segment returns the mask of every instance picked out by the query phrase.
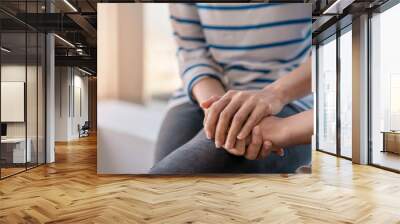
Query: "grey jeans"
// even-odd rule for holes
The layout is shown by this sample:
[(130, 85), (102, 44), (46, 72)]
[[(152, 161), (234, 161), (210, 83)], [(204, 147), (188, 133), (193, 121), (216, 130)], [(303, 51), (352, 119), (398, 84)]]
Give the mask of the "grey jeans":
[[(219, 173), (293, 173), (301, 166), (309, 165), (311, 161), (311, 145), (300, 145), (285, 149), (285, 153), (283, 157), (272, 154), (267, 158), (259, 160), (248, 160), (241, 156), (235, 156), (222, 149), (217, 149), (213, 141), (206, 138), (203, 128), (203, 121), (204, 115), (202, 110), (196, 105), (187, 103), (172, 108), (168, 111), (161, 127), (156, 146), (156, 160), (155, 164), (150, 171), (151, 174), (196, 174)], [(300, 112), (301, 110), (293, 105), (287, 105), (283, 109), (277, 116), (282, 117), (286, 117)]]

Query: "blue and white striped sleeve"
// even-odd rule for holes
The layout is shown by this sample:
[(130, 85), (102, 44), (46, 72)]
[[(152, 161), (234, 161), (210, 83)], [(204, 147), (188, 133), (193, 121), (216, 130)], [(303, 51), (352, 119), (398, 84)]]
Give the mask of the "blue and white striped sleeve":
[(207, 77), (211, 77), (220, 81), (222, 85), (225, 85), (222, 68), (215, 61), (212, 57), (209, 51), (206, 39), (204, 35), (200, 19), (195, 5), (186, 3), (187, 4), (169, 3), (170, 11), (170, 17), (174, 33), (174, 37), (178, 46), (177, 54), (180, 73), (180, 76), (183, 82), (183, 87), (192, 102), (196, 103), (192, 93), (193, 86), (201, 80)]

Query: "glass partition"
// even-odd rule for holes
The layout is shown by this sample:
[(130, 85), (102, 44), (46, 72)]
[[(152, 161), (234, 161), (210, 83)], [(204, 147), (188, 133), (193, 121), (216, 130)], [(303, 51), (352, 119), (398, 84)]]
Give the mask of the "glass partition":
[[(28, 150), (30, 146), (31, 156), (31, 161), (27, 165), (28, 168), (34, 167), (39, 164), (39, 160), (43, 161), (43, 152), (44, 146), (42, 141), (39, 146), (39, 140), (41, 136), (39, 135), (39, 110), (42, 106), (44, 102), (43, 99), (39, 102), (40, 96), (44, 97), (43, 94), (38, 94), (44, 92), (45, 86), (38, 83), (43, 80), (43, 77), (39, 78), (44, 70), (42, 70), (43, 58), (44, 53), (43, 48), (44, 35), (33, 29), (27, 29), (27, 103), (27, 134)], [(28, 3), (26, 11), (29, 13), (42, 13), (43, 9), (44, 3), (39, 1), (26, 2)], [(39, 18), (33, 16), (33, 20)], [(39, 87), (43, 88), (41, 89), (39, 93)], [(45, 120), (40, 119), (43, 123)], [(40, 112), (45, 113), (41, 109)], [(38, 21), (31, 21), (36, 23)], [(42, 136), (41, 140), (43, 140)]]
[[(0, 178), (4, 178), (36, 166), (45, 163), (45, 67), (46, 54), (45, 49), (46, 40), (44, 34), (32, 27), (14, 18), (12, 14), (7, 14), (0, 11), (0, 41), (1, 51), (0, 64), (1, 68), (0, 79), (1, 83), (0, 88), (1, 92), (0, 103), (1, 136), (0, 153)], [(34, 13), (42, 12), (44, 1), (30, 1), (27, 6), (25, 1), (2, 2), (1, 1), (0, 7), (15, 8), (19, 14), (25, 12)]]
[(37, 68), (38, 72), (37, 81), (37, 87), (38, 93), (37, 102), (38, 102), (37, 109), (37, 125), (38, 130), (37, 137), (37, 145), (38, 149), (37, 151), (38, 155), (37, 157), (37, 161), (39, 165), (45, 163), (46, 155), (45, 147), (46, 149), (45, 140), (45, 123), (46, 125), (45, 116), (45, 110), (46, 89), (45, 91), (46, 85), (45, 83), (46, 79), (45, 73), (46, 57), (46, 47), (45, 49), (46, 41), (45, 34), (39, 32), (38, 37), (38, 61)]
[(336, 40), (334, 36), (324, 43), (320, 44), (317, 51), (318, 57), (318, 67), (317, 71), (318, 77), (318, 97), (317, 101), (318, 105), (318, 130), (317, 149), (331, 153), (336, 153), (336, 75)]
[(26, 37), (26, 32), (2, 32), (1, 35), (1, 89), (1, 123), (2, 129), (1, 146), (1, 175), (4, 177), (26, 170), (26, 162), (30, 162), (31, 154), (27, 142), (26, 134), (27, 132), (25, 103), (26, 95), (26, 85), (27, 69), (26, 62), (27, 58)]
[(27, 164), (27, 168), (33, 167), (37, 165), (37, 160), (38, 156), (37, 152), (38, 148), (37, 133), (38, 135), (38, 104), (37, 100), (38, 96), (38, 90), (37, 86), (38, 82), (38, 65), (37, 67), (38, 59), (38, 50), (37, 48), (38, 36), (36, 32), (27, 32), (27, 78), (26, 83), (27, 95), (26, 102), (27, 124), (27, 150), (30, 151), (30, 159)]
[(373, 15), (371, 22), (372, 35), (371, 76), (371, 94), (370, 103), (371, 112), (370, 117), (371, 123), (370, 135), (372, 143), (371, 147), (370, 159), (372, 164), (400, 171), (400, 102), (399, 98), (400, 94), (400, 68), (399, 63), (400, 41), (400, 32), (396, 28), (400, 19), (400, 3), (381, 13)]
[(340, 155), (348, 158), (352, 158), (352, 35), (351, 26), (349, 26), (340, 37), (339, 41), (340, 41), (340, 94), (339, 92), (340, 100)]

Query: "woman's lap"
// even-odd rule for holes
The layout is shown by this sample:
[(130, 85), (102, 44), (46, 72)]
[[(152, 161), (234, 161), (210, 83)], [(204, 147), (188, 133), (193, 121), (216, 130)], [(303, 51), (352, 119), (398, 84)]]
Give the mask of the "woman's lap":
[(159, 134), (157, 140), (155, 150), (155, 159), (156, 163), (181, 146), (188, 142), (203, 128), (203, 123), (202, 125), (204, 115), (201, 109), (197, 106), (192, 104), (186, 103), (172, 108), (168, 111), (165, 117), (161, 126)]
[[(289, 148), (285, 150), (285, 154), (282, 158), (272, 153), (268, 158), (261, 160), (247, 160), (243, 157), (234, 156), (221, 149), (217, 149), (213, 141), (206, 138), (205, 134), (202, 130), (203, 113), (199, 107), (189, 103), (172, 108), (167, 114), (162, 126), (156, 146), (156, 163), (149, 173), (155, 174), (186, 174), (209, 173), (294, 173), (298, 167), (308, 165), (311, 161), (311, 149), (310, 145), (302, 145)], [(291, 106), (286, 106), (278, 116), (285, 117), (300, 112)]]

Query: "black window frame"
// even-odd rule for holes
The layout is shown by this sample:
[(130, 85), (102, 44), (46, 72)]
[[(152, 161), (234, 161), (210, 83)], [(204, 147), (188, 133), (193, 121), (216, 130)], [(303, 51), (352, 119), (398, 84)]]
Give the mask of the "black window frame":
[(373, 148), (372, 115), (372, 96), (373, 92), (372, 83), (372, 53), (373, 55), (372, 48), (372, 40), (373, 42), (372, 33), (372, 21), (374, 14), (378, 14), (383, 13), (388, 10), (395, 6), (400, 4), (400, 0), (389, 0), (379, 6), (372, 9), (368, 11), (368, 69), (368, 111), (367, 115), (368, 119), (368, 151), (367, 155), (368, 155), (367, 159), (368, 165), (396, 173), (400, 173), (400, 169), (395, 169), (384, 165), (378, 164), (373, 162)]
[[(349, 160), (352, 160), (352, 158), (342, 155), (341, 150), (341, 130), (340, 107), (340, 80), (341, 74), (340, 59), (340, 48), (341, 36), (348, 32), (352, 32), (352, 15), (347, 15), (342, 18), (338, 18), (338, 21), (332, 25), (315, 38), (316, 46), (316, 70), (315, 68), (316, 76), (316, 97), (315, 101), (317, 106), (316, 107), (316, 129), (315, 133), (316, 137), (316, 150), (321, 152)], [(320, 63), (318, 50), (321, 45), (328, 43), (332, 41), (336, 41), (336, 84), (335, 82), (336, 88), (336, 149), (335, 153), (330, 152), (320, 148), (319, 145), (319, 109), (318, 105), (319, 95), (319, 69)]]
[[(25, 30), (15, 31), (15, 33), (20, 32), (25, 35), (25, 100), (24, 104), (25, 142), (25, 165), (24, 169), (6, 176), (2, 175), (2, 168), (0, 165), (0, 180), (5, 179), (34, 168), (38, 167), (47, 163), (47, 92), (47, 33), (41, 31), (20, 20), (4, 9), (0, 6), (0, 13), (3, 13), (7, 15), (12, 19), (21, 24)], [(27, 143), (28, 135), (27, 126), (28, 128), (27, 107), (27, 86), (28, 46), (28, 33), (35, 35), (36, 34), (36, 101), (36, 136), (35, 136), (37, 144), (36, 151), (36, 161), (28, 167), (27, 156), (27, 149), (28, 145)], [(41, 120), (43, 123), (43, 146), (42, 152), (44, 153), (43, 158), (43, 163), (39, 162), (39, 84), (38, 80), (39, 72), (38, 68), (39, 64), (39, 36), (41, 36), (42, 46), (41, 52), (43, 55), (41, 56), (44, 61), (42, 65), (42, 82), (43, 93), (42, 106), (44, 110), (42, 115), (44, 115)], [(25, 4), (25, 15), (27, 15), (27, 3), (36, 3), (36, 10), (39, 14), (39, 3), (47, 4), (47, 0), (22, 0), (18, 1)], [(0, 25), (0, 45), (2, 45), (2, 34), (7, 32), (2, 30)], [(0, 68), (2, 67), (2, 56), (0, 52)], [(0, 143), (0, 159), (1, 157), (1, 145)], [(0, 70), (0, 83), (1, 81), (1, 68)], [(0, 105), (0, 112), (1, 110), (1, 103)], [(0, 124), (1, 120), (1, 114), (0, 117)], [(47, 13), (47, 6), (46, 11)]]

